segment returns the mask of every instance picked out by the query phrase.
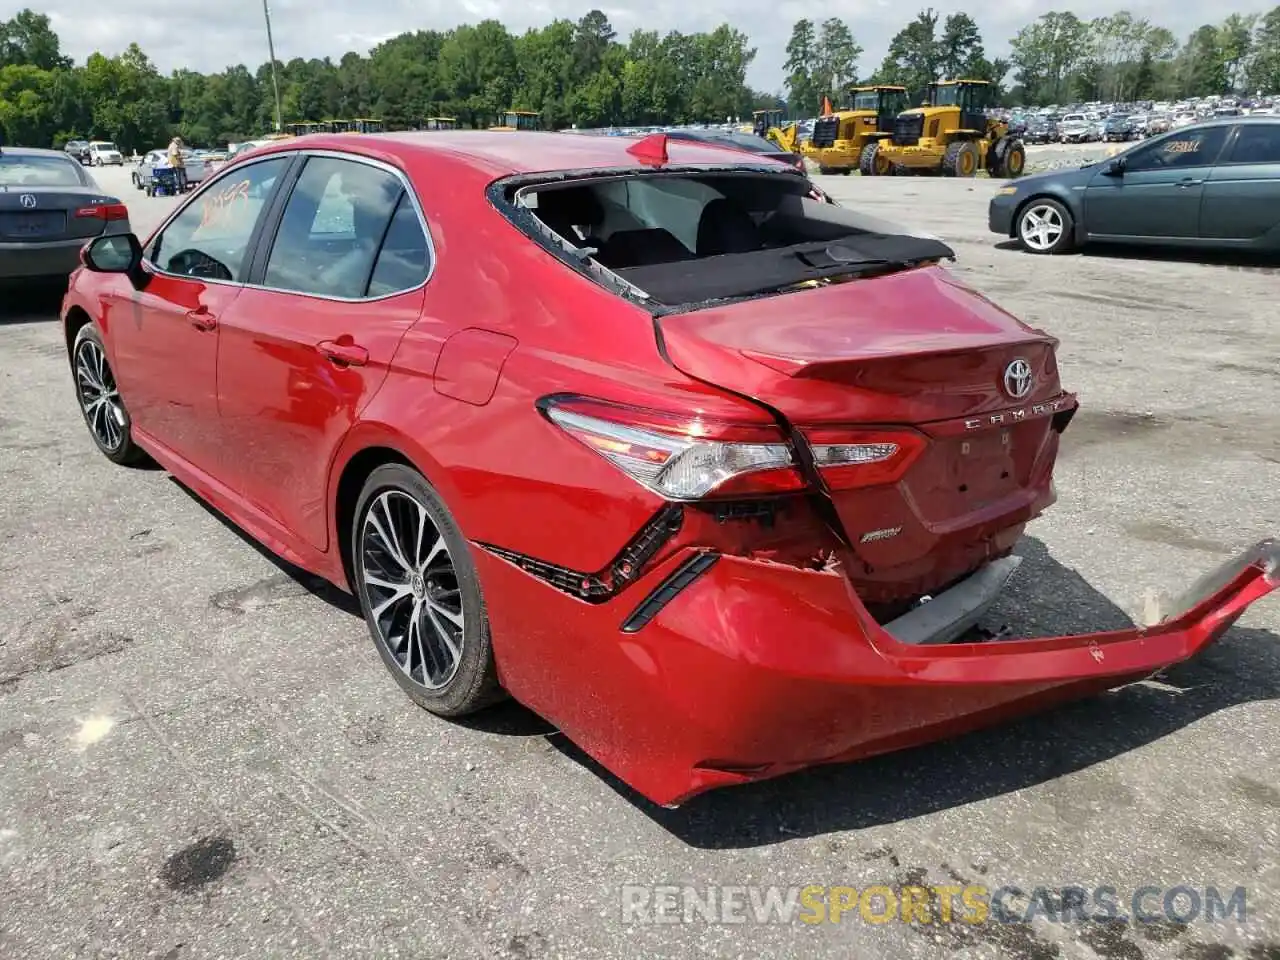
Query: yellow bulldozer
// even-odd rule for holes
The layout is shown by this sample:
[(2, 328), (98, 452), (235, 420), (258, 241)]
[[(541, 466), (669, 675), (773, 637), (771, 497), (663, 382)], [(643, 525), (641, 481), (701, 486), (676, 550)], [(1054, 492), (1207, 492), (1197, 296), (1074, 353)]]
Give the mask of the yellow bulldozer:
[(862, 160), (894, 174), (928, 173), (971, 178), (984, 169), (993, 177), (1017, 178), (1025, 172), (1026, 150), (1021, 141), (1009, 134), (1008, 123), (988, 116), (987, 111), (992, 105), (994, 89), (992, 84), (984, 80), (957, 79), (936, 81), (929, 85), (925, 101), (921, 106), (903, 111), (895, 118), (891, 136), (867, 147)]
[(798, 124), (794, 122), (783, 125), (784, 111), (777, 109), (753, 111), (752, 131), (755, 135), (771, 141), (781, 149), (793, 153), (800, 152)]
[(848, 107), (815, 120), (812, 137), (802, 147), (803, 156), (818, 166), (822, 174), (841, 173), (847, 175), (858, 169), (865, 175), (882, 175), (891, 171), (888, 162), (876, 160), (876, 152), (868, 149), (881, 139), (891, 137), (895, 117), (908, 106), (906, 88), (892, 85), (855, 86), (849, 89), (850, 98)]

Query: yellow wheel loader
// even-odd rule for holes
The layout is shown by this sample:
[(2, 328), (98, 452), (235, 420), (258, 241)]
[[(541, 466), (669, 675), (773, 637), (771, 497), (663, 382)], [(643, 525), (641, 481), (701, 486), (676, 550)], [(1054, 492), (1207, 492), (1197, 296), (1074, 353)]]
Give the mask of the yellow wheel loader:
[(993, 177), (1017, 178), (1025, 172), (1026, 152), (1022, 141), (1010, 135), (1007, 122), (988, 117), (986, 111), (992, 104), (994, 89), (990, 82), (979, 80), (945, 80), (930, 83), (924, 105), (900, 112), (894, 122), (891, 136), (868, 146), (869, 162), (888, 167), (895, 174), (928, 173), (971, 178), (984, 169)]
[(793, 153), (800, 153), (799, 146), (798, 125), (794, 122), (783, 126), (783, 110), (773, 110), (753, 111), (752, 133), (772, 142), (781, 149)]
[(847, 108), (815, 120), (812, 138), (801, 147), (804, 157), (818, 166), (820, 172), (826, 174), (841, 173), (847, 175), (859, 169), (865, 175), (883, 175), (891, 172), (890, 164), (877, 158), (876, 152), (868, 149), (881, 139), (891, 137), (895, 117), (907, 107), (907, 90), (902, 86), (877, 85), (850, 88), (851, 100)]

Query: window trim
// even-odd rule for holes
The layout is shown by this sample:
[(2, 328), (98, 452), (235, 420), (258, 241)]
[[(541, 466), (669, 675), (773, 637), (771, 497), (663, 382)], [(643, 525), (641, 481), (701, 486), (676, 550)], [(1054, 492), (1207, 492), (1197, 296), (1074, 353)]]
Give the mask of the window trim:
[[(434, 242), (422, 205), (407, 175), (397, 167), (372, 157), (333, 149), (297, 150), (297, 156), (302, 159), (287, 187), (287, 194), (277, 208), (270, 211), (269, 221), (264, 224), (263, 235), (258, 238), (258, 243), (245, 286), (255, 289), (331, 302), (358, 304), (374, 303), (416, 292), (424, 288), (434, 276), (437, 260)], [(409, 197), (426, 241), (429, 260), (425, 277), (418, 284), (405, 289), (375, 296), (348, 298), (272, 286), (263, 282), (266, 266), (277, 236), (290, 197), (308, 162), (311, 157), (334, 159), (365, 164), (397, 178), (404, 193)], [(381, 242), (374, 263), (373, 270), (382, 251)], [(270, 240), (265, 236), (269, 228)]]
[(272, 208), (281, 186), (294, 170), (297, 162), (297, 153), (281, 151), (258, 157), (241, 165), (220, 171), (217, 176), (201, 184), (185, 203), (181, 204), (152, 232), (143, 248), (142, 264), (153, 274), (181, 280), (239, 287), (248, 286), (247, 281), (197, 277), (167, 271), (150, 259), (156, 243), (173, 222), (191, 208), (202, 195), (224, 179), (252, 166), (267, 162), (284, 159), (286, 164), (265, 205), (264, 216), (251, 233), (245, 251), (249, 255), (250, 275), (263, 229), (272, 216)]
[(1263, 128), (1270, 128), (1275, 131), (1275, 135), (1280, 139), (1280, 117), (1276, 117), (1274, 121), (1264, 120), (1237, 123), (1220, 159), (1216, 165), (1218, 166), (1231, 167), (1267, 165), (1280, 163), (1280, 159), (1267, 161), (1230, 160), (1230, 152), (1234, 151), (1236, 145), (1246, 129), (1252, 126)]

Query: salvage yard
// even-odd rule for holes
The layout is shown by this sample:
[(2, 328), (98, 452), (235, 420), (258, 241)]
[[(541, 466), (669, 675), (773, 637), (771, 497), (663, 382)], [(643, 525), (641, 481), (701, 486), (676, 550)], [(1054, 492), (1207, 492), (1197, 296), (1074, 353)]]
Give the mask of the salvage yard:
[[(118, 469), (97, 452), (77, 412), (53, 297), (15, 299), (4, 291), (0, 327), (0, 675), (0, 958), (365, 956), (430, 958), (809, 957), (1161, 960), (1269, 960), (1280, 953), (1280, 598), (1261, 601), (1207, 654), (1150, 682), (934, 747), (705, 795), (676, 811), (654, 808), (629, 793), (536, 718), (508, 703), (461, 725), (416, 709), (386, 675), (353, 602), (269, 557), (159, 470)], [(1280, 330), (1275, 317), (1280, 265), (1104, 251), (1061, 257), (1032, 257), (985, 230), (989, 180), (815, 177), (839, 201), (937, 234), (957, 250), (956, 274), (1004, 307), (1060, 338), (1063, 379), (1083, 405), (1065, 434), (1057, 474), (1058, 500), (1018, 549), (1026, 559), (992, 624), (1021, 634), (1078, 633), (1123, 625), (1158, 593), (1169, 593), (1280, 528)], [(623, 888), (631, 885), (897, 886), (916, 884), (1115, 888), (1123, 905), (1139, 887), (1246, 888), (1248, 921), (1116, 925), (1035, 919), (1029, 924), (871, 924), (851, 910), (837, 923), (623, 923)], [(94, 174), (128, 201), (135, 227), (143, 236), (175, 202), (134, 192), (125, 167)]]

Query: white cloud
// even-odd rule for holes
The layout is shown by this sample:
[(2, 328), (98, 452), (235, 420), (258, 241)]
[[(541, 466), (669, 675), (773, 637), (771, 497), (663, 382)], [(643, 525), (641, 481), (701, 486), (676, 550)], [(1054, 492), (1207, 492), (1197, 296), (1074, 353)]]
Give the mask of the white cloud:
[[(39, 8), (49, 14), (66, 53), (79, 61), (95, 50), (114, 55), (136, 40), (163, 72), (184, 66), (207, 72), (243, 62), (253, 69), (268, 59), (262, 6), (255, 0), (173, 5), (161, 16), (143, 17), (120, 12), (107, 15), (98, 0), (46, 0)], [(277, 58), (282, 60), (329, 56), (337, 59), (350, 49), (363, 54), (381, 38), (416, 29), (443, 29), (489, 17), (501, 20), (513, 33), (540, 26), (558, 16), (578, 20), (592, 5), (564, 0), (463, 0), (462, 4), (411, 0), (276, 0), (270, 5)], [(916, 6), (877, 0), (834, 0), (821, 7), (797, 0), (709, 0), (697, 5), (670, 0), (622, 4), (616, 1), (599, 3), (622, 38), (638, 27), (689, 32), (711, 29), (724, 21), (746, 32), (758, 51), (748, 79), (755, 86), (772, 91), (781, 87), (784, 50), (793, 23), (800, 18), (842, 17), (866, 51), (859, 66), (865, 75), (880, 63), (894, 34), (915, 14)], [(1237, 0), (1223, 7), (1199, 8), (1184, 2), (1076, 0), (1068, 8), (1085, 20), (1123, 8), (1171, 29), (1181, 40), (1203, 22), (1220, 20), (1232, 12), (1267, 12), (1278, 0)], [(1069, 6), (1049, 0), (1010, 0), (975, 14), (991, 56), (1006, 52), (1010, 36), (1041, 13)], [(973, 7), (958, 0), (931, 0), (918, 4), (947, 14)]]

